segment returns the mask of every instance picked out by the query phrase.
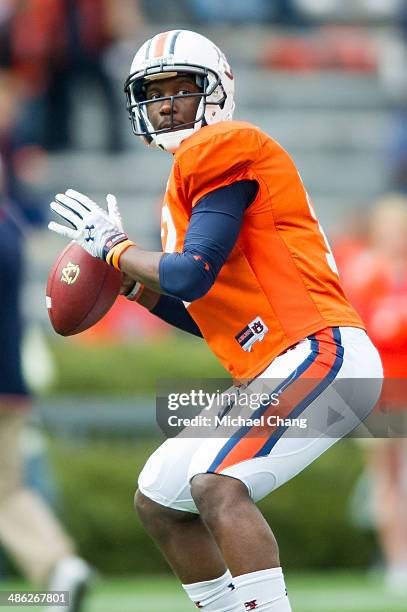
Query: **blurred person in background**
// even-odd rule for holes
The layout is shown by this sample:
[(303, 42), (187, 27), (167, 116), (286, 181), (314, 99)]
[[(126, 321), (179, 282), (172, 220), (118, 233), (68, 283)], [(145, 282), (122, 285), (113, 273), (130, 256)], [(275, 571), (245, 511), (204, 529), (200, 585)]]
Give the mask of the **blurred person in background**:
[[(386, 585), (393, 591), (407, 591), (407, 399), (405, 395), (406, 385), (399, 386), (397, 381), (406, 378), (407, 368), (407, 196), (389, 194), (378, 201), (370, 213), (365, 243), (360, 242), (358, 248), (350, 251), (340, 264), (341, 277), (350, 300), (362, 316), (370, 336), (380, 352), (386, 380), (382, 409), (389, 415), (390, 433), (394, 438), (375, 440), (367, 446), (367, 459), (372, 498), (372, 511), (384, 557)], [(391, 429), (395, 418), (396, 428)]]
[(104, 61), (104, 54), (118, 37), (126, 35), (140, 23), (136, 0), (14, 0), (14, 8), (7, 13), (7, 19), (3, 20), (2, 35), (3, 45), (7, 50), (3, 55), (7, 57), (10, 66), (20, 74), (31, 99), (31, 120), (40, 134), (42, 144), (49, 150), (64, 150), (72, 145), (72, 129), (73, 91), (80, 81), (83, 89), (88, 90), (90, 85), (96, 85), (102, 97), (106, 111), (106, 146), (108, 150), (116, 152), (123, 149), (120, 126), (118, 100)]
[(32, 584), (57, 590), (69, 590), (71, 595), (70, 612), (78, 611), (90, 573), (87, 564), (75, 554), (75, 546), (53, 513), (36, 491), (26, 486), (23, 481), (23, 458), (21, 444), (22, 435), (28, 419), (31, 399), (23, 377), (21, 363), (22, 329), (22, 317), (20, 301), (23, 278), (23, 247), (29, 220), (19, 205), (17, 183), (20, 172), (15, 172), (21, 163), (20, 155), (24, 152), (24, 144), (18, 137), (18, 120), (23, 107), (19, 81), (10, 73), (0, 71), (0, 313), (0, 541), (23, 574)]

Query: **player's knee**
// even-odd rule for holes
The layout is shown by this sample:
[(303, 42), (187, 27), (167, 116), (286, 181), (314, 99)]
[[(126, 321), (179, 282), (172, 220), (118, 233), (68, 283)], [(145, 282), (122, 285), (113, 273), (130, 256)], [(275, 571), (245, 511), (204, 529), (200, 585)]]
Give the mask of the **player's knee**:
[(169, 532), (182, 522), (192, 520), (198, 516), (185, 512), (166, 507), (152, 500), (138, 490), (135, 493), (134, 503), (136, 511), (141, 521), (147, 530), (156, 536)]
[(243, 503), (252, 503), (245, 485), (240, 481), (236, 479), (216, 474), (198, 474), (191, 479), (191, 494), (200, 513), (205, 522), (220, 521), (223, 517), (227, 519), (234, 510)]
[(134, 506), (137, 514), (144, 525), (150, 524), (154, 521), (158, 520), (160, 516), (162, 506), (161, 506), (146, 496), (138, 489), (137, 490), (134, 497)]

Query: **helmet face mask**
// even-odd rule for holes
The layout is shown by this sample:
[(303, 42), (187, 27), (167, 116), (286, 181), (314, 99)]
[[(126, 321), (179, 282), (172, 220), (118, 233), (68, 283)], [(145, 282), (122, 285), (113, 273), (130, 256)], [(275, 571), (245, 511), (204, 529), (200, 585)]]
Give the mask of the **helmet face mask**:
[[(167, 100), (171, 101), (171, 123), (170, 127), (156, 130), (153, 128), (148, 130), (149, 135), (171, 132), (174, 129), (181, 129), (184, 127), (192, 128), (197, 123), (202, 121), (205, 126), (205, 112), (208, 104), (221, 106), (225, 103), (226, 96), (219, 77), (214, 72), (203, 67), (197, 67), (189, 66), (178, 73), (172, 69), (168, 74), (168, 78), (181, 74), (196, 75), (203, 81), (202, 92), (175, 95), (156, 98), (150, 100), (146, 99), (145, 88), (145, 84), (149, 82), (149, 78), (148, 71), (142, 75), (135, 73), (129, 76), (125, 85), (125, 91), (127, 99), (127, 108), (131, 122), (134, 134), (138, 136), (146, 136), (146, 128), (150, 122), (148, 115), (149, 106)], [(174, 123), (173, 111), (174, 101), (180, 98), (201, 98), (194, 121), (178, 125)], [(214, 92), (219, 88), (223, 95), (217, 95), (215, 100)], [(160, 74), (166, 75), (166, 71), (163, 70)], [(152, 79), (152, 82), (159, 79)], [(213, 95), (214, 99), (210, 100)]]
[[(128, 111), (134, 134), (142, 138), (147, 145), (154, 144), (168, 151), (175, 152), (181, 142), (203, 126), (232, 118), (234, 103), (233, 99), (234, 89), (233, 76), (223, 54), (212, 42), (197, 33), (186, 31), (175, 31), (157, 35), (145, 43), (137, 53), (133, 61), (131, 73), (125, 84)], [(155, 98), (147, 100), (145, 89), (147, 83), (184, 75), (195, 77), (202, 91)], [(174, 100), (188, 97), (200, 97), (194, 120), (181, 124), (174, 122)], [(156, 104), (169, 99), (171, 105), (170, 126), (156, 130), (149, 119), (148, 111), (151, 104)], [(164, 36), (170, 42), (162, 45), (163, 56), (148, 58), (149, 52), (162, 41)], [(171, 53), (164, 55), (165, 45), (170, 46)], [(201, 59), (196, 63), (194, 59)]]

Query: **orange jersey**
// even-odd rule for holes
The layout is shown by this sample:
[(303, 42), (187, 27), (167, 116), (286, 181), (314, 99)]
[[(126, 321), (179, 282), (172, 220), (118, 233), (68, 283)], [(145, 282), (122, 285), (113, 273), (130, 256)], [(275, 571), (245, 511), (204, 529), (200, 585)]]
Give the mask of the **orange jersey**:
[(209, 292), (189, 305), (188, 310), (211, 349), (234, 378), (251, 378), (260, 373), (279, 354), (308, 335), (330, 326), (346, 326), (363, 327), (361, 320), (347, 300), (339, 283), (334, 260), (295, 165), (284, 149), (260, 129), (246, 122), (228, 121), (202, 128), (182, 143), (175, 155), (162, 210), (162, 241), (165, 252), (181, 252), (193, 207), (208, 193), (238, 180), (256, 180), (259, 186), (256, 198), (246, 211), (237, 243)]

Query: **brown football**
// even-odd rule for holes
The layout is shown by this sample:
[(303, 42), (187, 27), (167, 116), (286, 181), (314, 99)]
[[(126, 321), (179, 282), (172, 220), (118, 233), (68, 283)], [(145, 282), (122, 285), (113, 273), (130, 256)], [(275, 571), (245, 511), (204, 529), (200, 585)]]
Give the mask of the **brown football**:
[(91, 327), (103, 317), (111, 307), (119, 294), (121, 283), (121, 273), (101, 260), (90, 255), (81, 247), (72, 241), (58, 257), (49, 275), (47, 284), (46, 301), (49, 316), (54, 330), (59, 334), (65, 336), (77, 334)]

